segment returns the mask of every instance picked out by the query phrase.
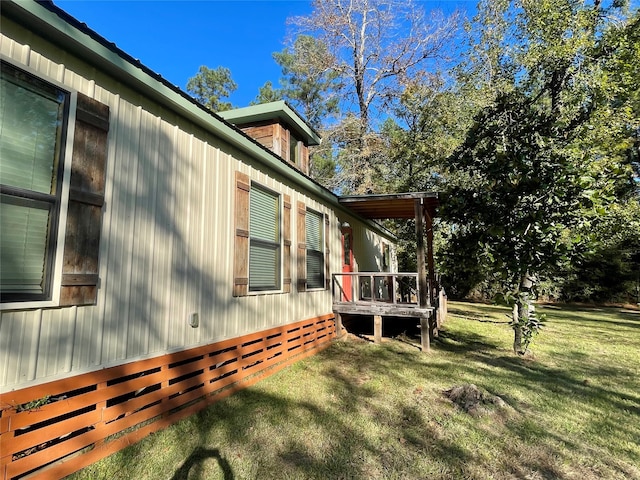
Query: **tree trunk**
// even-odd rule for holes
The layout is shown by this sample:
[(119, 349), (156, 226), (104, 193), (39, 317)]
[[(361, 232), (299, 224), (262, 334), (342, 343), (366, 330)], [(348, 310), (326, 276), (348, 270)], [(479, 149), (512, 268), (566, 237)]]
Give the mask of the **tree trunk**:
[(520, 323), (519, 314), (519, 302), (514, 305), (513, 309), (512, 318), (512, 322), (514, 333), (513, 351), (517, 354), (521, 351), (522, 347), (522, 327)]
[(530, 302), (528, 293), (524, 293), (519, 296), (517, 303), (514, 309), (515, 316), (514, 321), (514, 342), (513, 346), (514, 352), (519, 355), (524, 355), (526, 352), (526, 347), (523, 346), (523, 326), (527, 324), (529, 313), (529, 304)]
[(520, 291), (513, 309), (513, 318), (514, 340), (513, 346), (514, 352), (519, 355), (524, 355), (526, 352), (526, 346), (523, 346), (523, 327), (528, 324), (529, 318), (530, 306), (531, 302), (530, 291), (533, 286), (533, 280), (528, 273), (521, 278)]

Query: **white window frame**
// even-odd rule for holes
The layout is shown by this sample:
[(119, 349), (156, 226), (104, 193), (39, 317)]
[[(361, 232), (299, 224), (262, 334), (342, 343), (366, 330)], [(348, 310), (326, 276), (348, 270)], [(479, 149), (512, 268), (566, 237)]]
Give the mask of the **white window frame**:
[[(305, 220), (306, 221), (310, 214), (318, 217), (320, 224), (320, 249), (316, 250), (309, 248), (309, 231), (307, 230), (307, 226), (305, 223), (306, 252), (306, 275), (307, 291), (318, 291), (326, 289), (326, 265), (325, 238), (326, 234), (325, 227), (325, 214), (319, 211), (307, 207), (306, 211)], [(322, 260), (321, 264), (322, 280), (322, 285), (311, 287), (309, 285), (310, 276), (309, 267), (309, 260), (312, 256), (309, 252), (314, 252), (315, 254), (320, 253)]]
[(0, 311), (9, 310), (20, 310), (51, 307), (59, 306), (62, 275), (63, 257), (67, 218), (72, 160), (76, 118), (77, 102), (77, 93), (59, 82), (25, 65), (18, 63), (4, 55), (0, 55), (0, 61), (15, 69), (20, 70), (68, 94), (68, 112), (63, 130), (64, 145), (60, 148), (60, 157), (62, 177), (57, 218), (57, 234), (53, 251), (47, 251), (47, 255), (53, 255), (51, 275), (48, 286), (48, 298), (35, 300), (14, 300), (0, 303)]
[(251, 246), (253, 239), (251, 229), (251, 200), (249, 201), (249, 242), (248, 265), (247, 269), (248, 275), (248, 296), (254, 295), (275, 294), (283, 292), (283, 230), (283, 202), (282, 195), (278, 192), (262, 184), (252, 180), (250, 187), (249, 198), (251, 198), (251, 191), (255, 188), (277, 197), (278, 203), (278, 264), (277, 281), (274, 289), (251, 289)]

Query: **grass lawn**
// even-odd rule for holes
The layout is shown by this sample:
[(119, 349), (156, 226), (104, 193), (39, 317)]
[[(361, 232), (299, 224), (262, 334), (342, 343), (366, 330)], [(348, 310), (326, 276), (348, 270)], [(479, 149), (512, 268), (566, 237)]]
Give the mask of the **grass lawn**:
[[(532, 347), (532, 356), (518, 359), (510, 350), (512, 333), (507, 323), (507, 309), (491, 306), (451, 302), (449, 318), (430, 355), (419, 353), (412, 331), (378, 345), (350, 336), (315, 356), (302, 361), (249, 388), (72, 476), (77, 479), (454, 479), (640, 479), (640, 312), (615, 308), (539, 307), (547, 316), (547, 325)], [(487, 406), (483, 415), (470, 415), (443, 396), (444, 389), (471, 382), (490, 395), (499, 395), (507, 406)]]

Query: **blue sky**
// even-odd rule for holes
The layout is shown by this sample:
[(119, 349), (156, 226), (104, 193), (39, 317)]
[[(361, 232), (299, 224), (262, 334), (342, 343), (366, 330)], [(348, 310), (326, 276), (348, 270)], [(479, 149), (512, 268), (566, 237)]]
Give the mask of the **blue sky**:
[[(195, 75), (202, 64), (212, 68), (220, 66), (228, 67), (238, 88), (229, 99), (237, 107), (245, 106), (257, 96), (259, 87), (270, 79), (276, 87), (281, 73), (271, 54), (283, 50), (289, 29), (286, 18), (298, 15), (308, 15), (311, 11), (311, 2), (307, 0), (136, 0), (54, 0), (55, 4), (111, 42), (174, 84), (185, 90), (188, 78)], [(461, 0), (420, 1), (426, 9), (436, 8), (448, 11), (458, 8), (473, 8), (477, 2)]]
[(252, 1), (209, 0), (205, 1), (178, 1), (80, 0), (70, 1), (54, 0), (55, 4), (111, 42), (174, 84), (185, 90), (188, 78), (195, 75), (202, 64), (212, 68), (223, 66), (229, 68), (238, 88), (231, 97), (232, 104), (243, 107), (256, 97), (259, 88), (270, 78), (276, 85), (281, 71), (273, 59), (271, 53), (283, 50), (287, 31), (286, 18), (295, 15), (304, 15), (310, 12), (309, 1), (288, 0)]

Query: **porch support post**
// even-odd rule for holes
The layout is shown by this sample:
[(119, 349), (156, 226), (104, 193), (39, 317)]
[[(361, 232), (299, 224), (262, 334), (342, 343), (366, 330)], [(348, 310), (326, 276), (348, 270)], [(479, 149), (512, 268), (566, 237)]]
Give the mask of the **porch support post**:
[(428, 212), (425, 211), (426, 224), (427, 244), (427, 264), (428, 272), (429, 294), (429, 300), (431, 306), (435, 304), (434, 292), (435, 286), (435, 271), (434, 266), (433, 243), (433, 224), (432, 219)]
[(421, 341), (421, 350), (424, 352), (430, 352), (430, 332), (429, 332), (431, 320), (430, 321), (431, 314), (427, 313), (420, 316)]
[[(414, 209), (416, 226), (417, 248), (417, 261), (419, 297), (419, 306), (421, 309), (426, 308), (429, 304), (429, 289), (427, 283), (426, 260), (424, 238), (424, 230), (423, 219), (424, 213), (421, 199), (416, 199), (414, 203)], [(421, 325), (421, 341), (422, 351), (430, 351), (430, 342), (429, 321), (428, 317), (421, 317), (420, 321)]]
[(374, 343), (379, 344), (381, 343), (382, 339), (382, 316), (378, 315), (374, 315)]
[(341, 313), (335, 313), (335, 320), (336, 334), (336, 338), (341, 338), (343, 335), (343, 328), (342, 317)]
[(415, 199), (415, 213), (417, 245), (417, 260), (419, 296), (419, 304), (420, 308), (426, 308), (429, 304), (429, 291), (427, 283), (426, 266), (426, 258), (424, 236), (423, 211), (421, 199)]
[[(437, 305), (436, 298), (435, 268), (434, 267), (433, 242), (433, 222), (429, 212), (425, 209), (427, 241), (427, 263), (428, 273), (429, 295), (429, 305), (433, 306)], [(429, 329), (431, 338), (438, 337), (437, 320), (434, 315), (430, 320), (430, 327)]]

